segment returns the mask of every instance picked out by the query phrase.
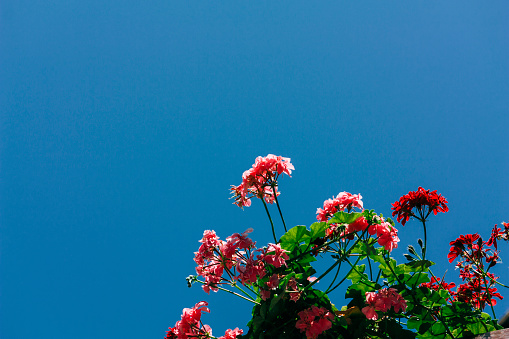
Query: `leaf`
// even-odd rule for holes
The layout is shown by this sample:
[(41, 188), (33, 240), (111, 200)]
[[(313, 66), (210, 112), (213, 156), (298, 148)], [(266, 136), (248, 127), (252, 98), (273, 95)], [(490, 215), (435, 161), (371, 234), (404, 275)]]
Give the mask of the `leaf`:
[(311, 241), (312, 241), (317, 238), (320, 238), (325, 236), (325, 230), (326, 230), (328, 226), (326, 222), (314, 222), (310, 227), (311, 231), (310, 233)]
[(343, 223), (350, 224), (357, 220), (358, 218), (362, 216), (362, 213), (353, 212), (351, 213), (343, 212), (341, 211), (334, 214), (334, 216), (326, 223), (329, 224), (336, 223), (341, 224)]
[(423, 283), (427, 282), (431, 281), (430, 280), (427, 274), (423, 273), (415, 273), (411, 278), (406, 281), (407, 285), (412, 286), (417, 286)]
[(435, 263), (431, 261), (427, 260), (417, 260), (406, 264), (407, 266), (412, 268), (411, 272), (420, 272), (427, 271), (427, 267), (428, 268), (432, 266), (436, 264)]
[(295, 226), (289, 230), (281, 237), (280, 241), (281, 247), (291, 252), (297, 246), (303, 241), (310, 239), (310, 233), (305, 226)]

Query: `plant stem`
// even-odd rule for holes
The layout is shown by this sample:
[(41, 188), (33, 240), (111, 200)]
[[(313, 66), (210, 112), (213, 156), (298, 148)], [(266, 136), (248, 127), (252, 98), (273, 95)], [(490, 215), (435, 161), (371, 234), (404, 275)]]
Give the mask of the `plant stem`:
[(277, 242), (277, 240), (275, 232), (274, 225), (269, 212), (268, 209), (267, 205), (264, 199), (262, 197), (261, 201), (262, 200), (264, 206), (270, 222), (271, 224), (273, 237), (276, 244)]
[[(254, 300), (250, 298), (248, 298), (235, 292), (229, 290), (221, 287), (220, 286), (216, 286), (218, 289), (235, 295), (241, 298), (251, 302), (255, 304), (260, 305), (259, 303)], [(202, 284), (206, 284), (205, 282), (198, 280), (196, 281)]]
[(287, 229), (284, 218), (283, 217), (280, 207), (277, 197), (276, 190), (275, 192), (275, 187), (273, 184), (272, 189), (276, 203), (280, 216), (282, 220), (285, 232), (286, 234), (287, 230)]

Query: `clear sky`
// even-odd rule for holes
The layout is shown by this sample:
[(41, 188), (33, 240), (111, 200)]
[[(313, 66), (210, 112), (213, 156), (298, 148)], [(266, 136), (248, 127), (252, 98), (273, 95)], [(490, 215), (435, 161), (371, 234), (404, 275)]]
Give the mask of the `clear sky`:
[[(243, 211), (231, 204), (228, 188), (241, 182), (242, 172), (250, 167), (256, 156), (270, 153), (291, 157), (296, 171), (280, 182), (280, 201), (288, 225), (310, 225), (323, 201), (342, 191), (362, 194), (365, 207), (389, 216), (391, 204), (402, 195), (421, 186), (437, 190), (449, 200), (450, 212), (430, 219), (428, 256), (438, 264), (433, 271), (458, 284), (458, 273), (447, 261), (449, 242), (461, 234), (478, 232), (487, 237), (494, 224), (509, 220), (509, 138), (509, 2), (435, 1), (201, 1), (59, 0), (49, 1), (3, 0), (0, 9), (0, 339), (160, 338), (180, 317), (182, 309), (207, 299), (213, 312), (203, 318), (219, 336), (228, 328), (246, 328), (251, 306), (226, 294), (205, 294), (198, 285), (188, 290), (184, 277), (194, 273), (193, 254), (205, 229), (214, 229), (223, 238), (253, 226), (252, 236), (261, 247), (272, 238), (263, 206), (257, 201)], [(401, 246), (394, 254), (402, 262), (405, 246), (423, 235), (418, 223), (410, 222), (400, 229)], [(496, 273), (509, 284), (509, 244), (504, 244)], [(495, 307), (500, 316), (509, 308), (509, 291), (500, 291), (507, 297)], [(338, 306), (344, 304), (343, 291), (331, 297)]]

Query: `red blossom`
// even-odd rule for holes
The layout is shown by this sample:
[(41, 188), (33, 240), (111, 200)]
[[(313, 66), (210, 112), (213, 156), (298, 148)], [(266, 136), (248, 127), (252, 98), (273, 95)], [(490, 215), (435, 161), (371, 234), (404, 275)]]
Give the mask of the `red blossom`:
[(440, 278), (431, 277), (431, 281), (427, 283), (423, 283), (419, 286), (421, 287), (425, 287), (429, 289), (437, 291), (441, 289), (445, 289), (449, 292), (451, 296), (455, 296), (455, 293), (452, 289), (457, 286), (456, 285), (455, 283), (448, 283), (444, 282), (444, 281), (440, 282)]
[[(448, 212), (447, 201), (441, 194), (437, 194), (436, 190), (431, 192), (420, 187), (419, 187), (417, 191), (411, 191), (407, 194), (402, 196), (400, 199), (392, 204), (393, 211), (392, 216), (397, 216), (397, 221), (402, 223), (403, 227), (407, 221), (412, 217), (416, 217), (412, 210), (416, 207), (419, 212), (419, 217), (425, 219), (432, 211), (435, 215), (439, 212)], [(425, 207), (427, 207), (427, 212), (425, 211)]]

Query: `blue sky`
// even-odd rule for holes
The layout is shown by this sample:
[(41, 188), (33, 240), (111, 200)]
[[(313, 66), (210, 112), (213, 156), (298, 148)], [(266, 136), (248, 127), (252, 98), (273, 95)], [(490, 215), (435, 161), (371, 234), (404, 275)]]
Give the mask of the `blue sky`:
[[(509, 4), (505, 1), (481, 2), (385, 2), (223, 1), (219, 2), (131, 1), (4, 1), (0, 5), (0, 174), (0, 337), (5, 339), (114, 338), (160, 338), (180, 317), (182, 309), (207, 299), (212, 313), (203, 317), (219, 337), (226, 328), (246, 328), (251, 306), (226, 294), (205, 294), (197, 285), (188, 290), (184, 277), (194, 273), (193, 255), (204, 229), (213, 229), (223, 238), (251, 227), (260, 247), (272, 238), (262, 205), (258, 201), (243, 211), (230, 203), (228, 187), (239, 184), (242, 172), (251, 166), (256, 156), (271, 153), (291, 157), (296, 171), (280, 182), (282, 208), (288, 225), (310, 225), (324, 200), (342, 191), (363, 194), (364, 206), (388, 216), (392, 202), (419, 186), (437, 190), (449, 200), (450, 212), (430, 219), (428, 256), (438, 263), (434, 271), (458, 283), (457, 273), (447, 261), (448, 243), (460, 234), (478, 232), (487, 237), (494, 224), (509, 220), (509, 145), (507, 134), (509, 123)], [(410, 222), (399, 231), (401, 242), (395, 257), (403, 261), (404, 248), (423, 234), (417, 222)], [(503, 244), (497, 274), (509, 284), (509, 244)], [(501, 291), (507, 297), (495, 307), (500, 316), (509, 308), (509, 293)], [(341, 306), (344, 292), (338, 292), (333, 301)]]

